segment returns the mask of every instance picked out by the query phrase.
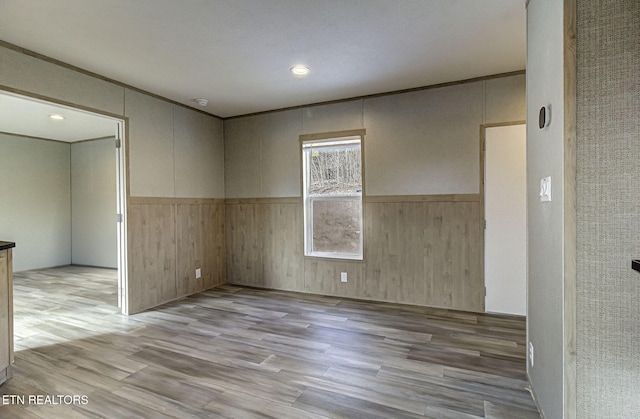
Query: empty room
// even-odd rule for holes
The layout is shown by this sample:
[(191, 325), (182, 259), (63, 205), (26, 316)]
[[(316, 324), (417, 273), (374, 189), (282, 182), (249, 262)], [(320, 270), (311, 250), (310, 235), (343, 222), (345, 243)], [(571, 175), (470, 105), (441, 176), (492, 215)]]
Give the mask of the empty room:
[(636, 390), (640, 382), (640, 241), (640, 170), (639, 2), (628, 0), (485, 0), (349, 0), (129, 1), (7, 0), (0, 7), (0, 365), (0, 417), (15, 418), (406, 418), (626, 418), (640, 415)]

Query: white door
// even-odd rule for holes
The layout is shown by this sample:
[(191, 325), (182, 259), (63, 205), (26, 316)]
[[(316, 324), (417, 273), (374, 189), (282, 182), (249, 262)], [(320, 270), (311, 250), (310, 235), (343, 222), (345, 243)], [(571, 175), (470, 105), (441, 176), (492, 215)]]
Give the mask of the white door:
[(520, 315), (526, 315), (526, 146), (526, 125), (516, 125), (485, 128), (485, 218), (486, 222), (485, 239), (485, 275), (486, 297), (485, 306), (487, 312)]

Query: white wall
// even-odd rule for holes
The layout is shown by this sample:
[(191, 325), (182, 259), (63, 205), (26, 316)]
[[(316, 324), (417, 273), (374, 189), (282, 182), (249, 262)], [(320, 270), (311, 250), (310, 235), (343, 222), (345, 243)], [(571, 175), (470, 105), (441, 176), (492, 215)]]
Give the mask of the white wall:
[[(571, 173), (566, 164), (569, 138), (565, 137), (564, 30), (564, 1), (548, 0), (531, 0), (528, 5), (527, 15), (527, 160), (528, 274), (528, 338), (534, 345), (534, 368), (528, 366), (528, 374), (539, 405), (547, 418), (563, 418), (565, 403), (565, 366), (570, 364), (571, 353), (565, 353), (565, 324), (572, 317), (565, 315), (564, 297), (571, 295), (565, 293), (565, 269), (569, 268), (571, 260), (565, 260), (565, 250), (575, 238), (570, 235), (565, 236), (566, 218), (566, 205), (571, 205), (566, 184), (575, 187), (575, 173)], [(539, 196), (540, 180), (549, 176), (552, 180), (552, 202), (540, 202)], [(538, 114), (540, 107), (551, 104), (551, 125), (544, 129), (538, 129)]]
[(71, 144), (71, 228), (72, 243), (71, 262), (73, 264), (113, 268), (117, 268), (117, 235), (115, 218), (116, 210), (116, 173), (115, 142), (113, 138), (74, 143)]
[(297, 197), (301, 195), (300, 178), (300, 156), (298, 136), (302, 134), (365, 128), (365, 180), (368, 195), (468, 194), (479, 193), (479, 126), (484, 123), (519, 121), (525, 119), (525, 75), (518, 75), (412, 92), (307, 107), (298, 109), (230, 119), (224, 122), (226, 198)]
[(0, 214), (0, 232), (4, 240), (13, 241), (18, 244), (14, 251), (14, 270), (19, 271), (72, 264), (77, 264), (117, 268), (116, 253), (115, 207), (116, 199), (115, 166), (115, 154), (113, 140), (104, 140), (71, 144), (9, 135), (0, 133), (0, 176), (7, 181), (0, 184)]
[(30, 269), (67, 265), (71, 262), (70, 171), (70, 144), (64, 143), (0, 134), (0, 211), (0, 235), (3, 240), (18, 243), (13, 253), (14, 271), (18, 272)]

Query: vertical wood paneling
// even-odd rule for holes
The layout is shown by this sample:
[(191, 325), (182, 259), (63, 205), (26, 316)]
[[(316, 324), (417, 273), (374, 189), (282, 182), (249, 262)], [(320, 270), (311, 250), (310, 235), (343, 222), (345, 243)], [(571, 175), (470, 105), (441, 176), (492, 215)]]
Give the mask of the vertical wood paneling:
[(303, 272), (302, 209), (300, 204), (282, 204), (273, 203), (269, 204), (260, 204), (259, 209), (262, 237), (262, 287), (289, 290), (302, 290)]
[(428, 225), (425, 240), (426, 245), (425, 264), (428, 268), (426, 277), (427, 285), (426, 305), (480, 312), (484, 312), (484, 281), (482, 271), (482, 247), (483, 243), (480, 202), (460, 202), (458, 203), (439, 203), (431, 205), (427, 213)]
[[(176, 207), (176, 215), (177, 261), (177, 295), (182, 296), (191, 294), (204, 289), (204, 277), (209, 273), (203, 268), (204, 252), (203, 238), (206, 234), (200, 205), (192, 204), (178, 204)], [(202, 277), (195, 279), (195, 269), (202, 269)]]
[(175, 206), (165, 204), (130, 204), (128, 215), (128, 242), (129, 292), (130, 312), (134, 313), (163, 303), (177, 297), (176, 275)]
[(235, 205), (227, 205), (225, 209), (227, 246), (227, 279), (229, 283), (241, 285), (256, 286), (263, 286), (262, 279), (262, 237), (260, 229), (259, 208), (258, 204), (239, 204)]
[[(360, 262), (302, 257), (302, 204), (280, 203), (257, 200), (242, 200), (226, 206), (227, 240), (227, 264), (229, 283), (357, 298), (450, 308), (480, 312), (484, 312), (484, 283), (482, 269), (482, 249), (481, 204), (479, 199), (457, 200), (446, 196), (435, 199), (398, 198), (395, 203), (390, 197), (365, 204), (365, 260)], [(348, 272), (348, 283), (340, 283), (340, 272)]]
[[(133, 198), (129, 213), (129, 245), (135, 256), (129, 256), (130, 312), (135, 313), (175, 299), (201, 291), (226, 282), (226, 252), (224, 230), (225, 207), (222, 200), (157, 198)], [(195, 278), (196, 268), (201, 268), (201, 278)]]
[[(352, 261), (332, 260), (312, 258), (305, 258), (304, 263), (304, 291), (307, 292), (326, 295), (343, 296), (355, 298), (364, 298), (363, 291), (365, 289), (364, 276), (364, 263), (359, 261)], [(347, 272), (347, 283), (341, 283), (341, 272)]]
[(427, 218), (425, 212), (426, 205), (422, 203), (374, 203), (366, 204), (365, 259), (367, 263), (366, 276), (366, 297), (372, 299), (425, 305), (425, 289), (423, 252), (425, 247), (424, 240), (424, 229)]
[(208, 289), (226, 282), (226, 257), (225, 234), (225, 206), (222, 202), (218, 204), (209, 204), (201, 206), (201, 211), (203, 223), (203, 230), (205, 233), (202, 238), (204, 251), (203, 262), (203, 267), (204, 289)]
[(484, 281), (482, 275), (482, 235), (479, 202), (445, 202), (393, 203), (367, 203), (365, 262), (366, 260), (366, 297), (370, 299), (459, 309), (480, 312), (484, 311)]
[[(224, 204), (199, 203), (195, 204), (184, 203), (178, 203), (176, 211), (177, 216), (176, 223), (177, 247), (177, 284), (178, 296), (189, 295), (224, 283), (226, 267), (225, 268)], [(195, 278), (195, 269), (201, 269), (201, 278)]]

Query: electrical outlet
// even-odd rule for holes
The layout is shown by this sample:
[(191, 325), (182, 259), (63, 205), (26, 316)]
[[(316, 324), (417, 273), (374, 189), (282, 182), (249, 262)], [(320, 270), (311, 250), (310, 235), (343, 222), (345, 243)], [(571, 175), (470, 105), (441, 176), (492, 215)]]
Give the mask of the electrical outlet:
[(346, 283), (347, 281), (347, 272), (341, 272), (341, 281), (342, 283)]
[(201, 269), (199, 268), (198, 267), (195, 271), (195, 278), (197, 279), (201, 277)]
[(530, 367), (533, 367), (534, 365), (534, 347), (532, 342), (529, 342), (529, 359)]

